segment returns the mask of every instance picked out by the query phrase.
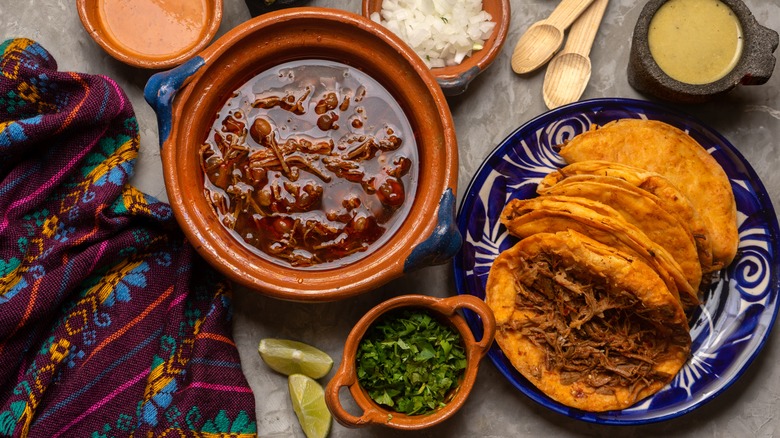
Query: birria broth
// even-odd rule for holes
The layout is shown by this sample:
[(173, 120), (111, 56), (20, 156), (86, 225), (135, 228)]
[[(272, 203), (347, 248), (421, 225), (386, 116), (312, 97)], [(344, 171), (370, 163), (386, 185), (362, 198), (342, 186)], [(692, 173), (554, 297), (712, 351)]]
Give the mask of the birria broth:
[(736, 65), (742, 53), (742, 31), (740, 23), (733, 11), (725, 4), (718, 0), (670, 0), (661, 6), (651, 20), (648, 32), (648, 42), (652, 56), (662, 70), (672, 78), (685, 83), (698, 85), (712, 83), (728, 74)]
[(343, 64), (322, 60), (302, 60), (289, 62), (259, 74), (235, 91), (216, 116), (200, 152), (205, 193), (220, 221), (240, 242), (266, 259), (282, 265), (324, 268), (357, 260), (387, 240), (401, 223), (411, 207), (418, 171), (417, 145), (410, 125), (400, 106), (383, 86), (361, 71)]

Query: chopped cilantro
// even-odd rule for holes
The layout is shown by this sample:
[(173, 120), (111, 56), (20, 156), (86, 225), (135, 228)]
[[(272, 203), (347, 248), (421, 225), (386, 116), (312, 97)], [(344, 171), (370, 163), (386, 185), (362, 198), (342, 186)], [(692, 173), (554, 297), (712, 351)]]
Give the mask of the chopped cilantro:
[(466, 367), (465, 352), (459, 334), (452, 328), (443, 324), (424, 311), (403, 309), (386, 315), (369, 329), (360, 344), (356, 359), (358, 379), (361, 385), (375, 402), (407, 415), (417, 415), (429, 413), (445, 405), (451, 390), (457, 387)]

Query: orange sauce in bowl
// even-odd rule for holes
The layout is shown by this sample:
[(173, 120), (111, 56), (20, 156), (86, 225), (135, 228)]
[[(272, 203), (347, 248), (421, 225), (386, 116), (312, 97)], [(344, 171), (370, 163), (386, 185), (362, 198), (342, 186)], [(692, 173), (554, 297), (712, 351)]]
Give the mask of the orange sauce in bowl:
[(207, 0), (99, 0), (98, 8), (100, 19), (105, 24), (109, 37), (118, 44), (145, 57), (160, 58), (169, 57), (187, 51), (196, 45), (205, 31), (209, 15)]

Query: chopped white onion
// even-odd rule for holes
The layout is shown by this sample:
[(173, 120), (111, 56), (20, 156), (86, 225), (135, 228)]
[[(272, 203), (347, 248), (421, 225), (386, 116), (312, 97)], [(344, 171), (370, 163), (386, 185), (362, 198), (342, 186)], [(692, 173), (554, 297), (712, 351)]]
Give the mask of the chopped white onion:
[(482, 10), (482, 0), (383, 0), (381, 13), (372, 13), (370, 18), (389, 29), (415, 50), (429, 68), (435, 68), (459, 64), (474, 51), (482, 49), (485, 41), (489, 38), (495, 26), (490, 14)]

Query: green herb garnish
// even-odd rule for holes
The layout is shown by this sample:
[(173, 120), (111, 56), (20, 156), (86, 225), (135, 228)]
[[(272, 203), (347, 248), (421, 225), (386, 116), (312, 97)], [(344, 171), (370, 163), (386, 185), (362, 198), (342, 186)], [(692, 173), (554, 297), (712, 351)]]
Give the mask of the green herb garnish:
[(446, 405), (451, 390), (457, 387), (466, 367), (465, 352), (459, 334), (450, 327), (442, 324), (424, 311), (404, 310), (389, 314), (369, 329), (360, 344), (356, 358), (358, 381), (376, 403), (390, 407), (397, 412), (409, 415), (426, 414)]

